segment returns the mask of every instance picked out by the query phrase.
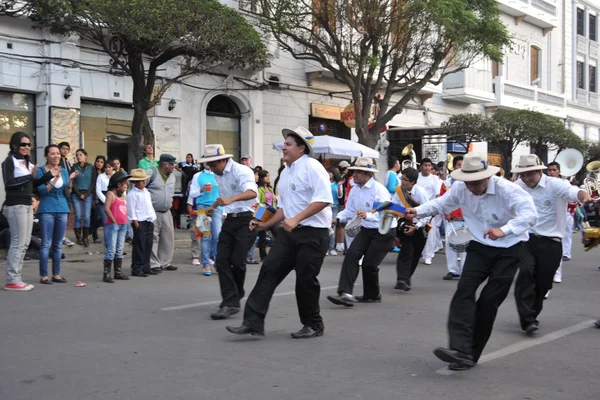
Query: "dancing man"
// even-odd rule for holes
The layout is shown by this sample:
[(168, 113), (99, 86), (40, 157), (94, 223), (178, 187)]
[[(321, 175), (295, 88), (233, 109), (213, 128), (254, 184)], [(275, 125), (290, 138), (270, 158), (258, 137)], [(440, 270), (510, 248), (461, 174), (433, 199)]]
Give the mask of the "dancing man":
[[(468, 245), (465, 264), (453, 298), (451, 302), (448, 322), (449, 340), (449, 348), (436, 348), (433, 353), (443, 361), (448, 363), (451, 370), (465, 370), (475, 366), (491, 334), (498, 309), (508, 294), (511, 284), (519, 266), (522, 243), (528, 240), (527, 230), (537, 223), (537, 214), (532, 197), (516, 184), (493, 175), (499, 171), (499, 167), (489, 166), (480, 154), (466, 154), (461, 169), (452, 172), (451, 176), (458, 181), (447, 194), (423, 205), (407, 210), (407, 217), (425, 216), (450, 212), (460, 206), (467, 226), (474, 238)], [(479, 287), (487, 278), (487, 283), (476, 300), (476, 294)]]

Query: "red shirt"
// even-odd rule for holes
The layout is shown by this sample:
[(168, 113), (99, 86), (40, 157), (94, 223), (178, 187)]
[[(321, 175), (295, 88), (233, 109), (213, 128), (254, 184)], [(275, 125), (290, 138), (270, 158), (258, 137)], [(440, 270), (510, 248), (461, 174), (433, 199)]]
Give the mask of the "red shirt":
[[(450, 218), (451, 220), (456, 219), (463, 219), (463, 216), (461, 208), (458, 208), (450, 213)], [(441, 187), (440, 194), (440, 195), (444, 195), (449, 189), (450, 191), (450, 186), (446, 187), (446, 182), (444, 182)]]

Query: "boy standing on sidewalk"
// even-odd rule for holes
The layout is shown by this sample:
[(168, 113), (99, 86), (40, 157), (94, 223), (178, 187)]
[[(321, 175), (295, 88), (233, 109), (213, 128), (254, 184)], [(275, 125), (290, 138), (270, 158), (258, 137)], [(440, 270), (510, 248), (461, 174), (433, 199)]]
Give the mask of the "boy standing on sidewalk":
[(159, 273), (151, 271), (150, 266), (150, 261), (153, 239), (154, 222), (156, 218), (149, 191), (145, 188), (147, 176), (144, 170), (140, 169), (132, 169), (129, 181), (133, 182), (134, 186), (127, 195), (127, 206), (128, 216), (133, 228), (132, 272), (132, 276), (145, 277), (149, 275), (156, 275)]

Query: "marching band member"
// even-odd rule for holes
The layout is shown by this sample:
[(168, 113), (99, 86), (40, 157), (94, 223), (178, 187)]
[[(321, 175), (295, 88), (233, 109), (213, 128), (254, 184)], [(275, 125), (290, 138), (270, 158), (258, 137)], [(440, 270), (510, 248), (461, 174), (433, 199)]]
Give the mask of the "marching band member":
[[(577, 202), (568, 202), (566, 210), (566, 228), (564, 237), (562, 243), (562, 258), (553, 280), (554, 283), (562, 283), (562, 267), (563, 261), (567, 261), (571, 259), (572, 237), (574, 221), (573, 216), (574, 213), (578, 204)], [(560, 174), (561, 170), (560, 164), (556, 161), (548, 164), (548, 168), (547, 172), (548, 176), (563, 179)]]
[[(397, 274), (397, 282), (394, 289), (407, 291), (411, 291), (411, 278), (417, 267), (426, 242), (425, 234), (424, 230), (428, 228), (426, 220), (406, 217), (404, 226), (399, 226), (398, 233), (398, 237), (402, 245), (402, 249), (398, 255), (396, 264)], [(392, 199), (392, 203), (401, 204), (408, 209), (423, 204), (428, 201), (428, 196), (424, 189), (417, 184), (418, 176), (417, 170), (409, 167), (404, 169), (402, 172), (401, 184), (396, 188), (396, 192)]]
[(521, 156), (517, 167), (512, 170), (520, 175), (516, 183), (532, 196), (539, 216), (537, 224), (529, 229), (529, 239), (523, 247), (521, 263), (515, 286), (515, 299), (522, 329), (529, 334), (537, 332), (539, 323), (537, 318), (542, 310), (544, 297), (552, 287), (553, 278), (560, 264), (563, 250), (561, 242), (565, 234), (566, 217), (565, 210), (569, 201), (589, 202), (590, 198), (587, 192), (571, 185), (566, 181), (553, 177), (549, 177), (541, 172), (546, 168), (535, 154)]
[[(428, 158), (423, 158), (421, 162), (421, 170), (417, 182), (418, 186), (424, 189), (427, 195), (427, 201), (432, 200), (438, 196), (443, 182), (437, 175), (432, 173), (432, 161)], [(424, 264), (430, 265), (437, 249), (439, 248), (440, 244), (439, 225), (441, 222), (440, 218), (434, 218), (431, 222), (431, 229), (427, 235), (425, 247), (423, 253)]]
[[(369, 303), (380, 302), (381, 298), (379, 285), (378, 266), (393, 247), (394, 239), (394, 231), (398, 222), (394, 217), (389, 230), (386, 234), (379, 233), (380, 217), (379, 213), (371, 213), (375, 203), (389, 202), (391, 197), (386, 187), (374, 180), (374, 173), (378, 172), (371, 158), (358, 158), (350, 170), (354, 170), (354, 180), (355, 186), (350, 193), (345, 209), (338, 214), (337, 218), (339, 222), (346, 222), (358, 216), (362, 219), (361, 230), (352, 242), (345, 256), (342, 267), (338, 287), (338, 296), (327, 296), (328, 300), (337, 305), (352, 307), (354, 302)], [(359, 273), (359, 260), (364, 256), (362, 264), (363, 288), (363, 296), (352, 296), (353, 287)]]
[[(451, 248), (449, 238), (453, 233), (453, 228), (455, 230), (464, 227), (464, 219), (462, 214), (462, 210), (459, 208), (444, 216), (444, 225), (446, 237), (445, 245), (446, 257), (448, 272), (443, 278), (445, 280), (455, 280), (459, 279), (463, 268), (466, 256), (464, 253), (457, 253)], [(440, 195), (444, 195), (449, 190), (455, 181), (453, 177), (448, 177), (442, 186), (440, 193)], [(454, 156), (452, 163), (454, 171), (462, 168), (463, 156)]]
[(298, 309), (303, 328), (290, 335), (297, 340), (323, 336), (324, 326), (319, 307), (320, 286), (317, 278), (329, 246), (329, 229), (332, 219), (331, 205), (333, 201), (329, 176), (322, 164), (312, 157), (314, 153), (311, 146), (314, 137), (305, 127), (299, 127), (294, 130), (284, 129), (282, 133), (285, 139), (283, 149), (283, 158), (289, 166), (281, 172), (279, 184), (280, 197), (277, 212), (266, 222), (252, 221), (249, 226), (253, 230), (265, 230), (282, 221), (282, 226), (271, 249), (263, 263), (255, 286), (247, 300), (244, 312), (244, 321), (240, 327), (225, 327), (229, 332), (240, 335), (264, 336), (264, 322), (272, 296), (276, 288), (294, 268), (296, 273), (296, 282), (295, 291)]
[[(423, 205), (407, 210), (406, 215), (410, 217), (423, 216), (451, 212), (460, 206), (467, 226), (474, 238), (467, 247), (467, 255), (463, 270), (450, 306), (448, 325), (449, 337), (449, 348), (436, 348), (433, 353), (440, 359), (448, 363), (451, 370), (465, 370), (475, 366), (491, 334), (498, 308), (507, 296), (519, 265), (522, 243), (528, 240), (527, 230), (537, 222), (537, 213), (531, 196), (516, 184), (493, 175), (499, 171), (499, 167), (489, 166), (481, 154), (466, 154), (461, 169), (453, 171), (451, 175), (456, 181), (449, 193)], [(478, 288), (487, 278), (487, 283), (476, 300), (476, 295)]]

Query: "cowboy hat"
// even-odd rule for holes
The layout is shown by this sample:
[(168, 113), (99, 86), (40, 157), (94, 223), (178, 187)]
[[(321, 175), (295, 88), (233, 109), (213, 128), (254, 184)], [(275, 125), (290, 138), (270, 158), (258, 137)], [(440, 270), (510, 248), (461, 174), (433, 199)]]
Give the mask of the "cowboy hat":
[(132, 181), (138, 181), (145, 180), (149, 177), (143, 169), (133, 169), (132, 171), (131, 169), (131, 174), (129, 180)]
[(314, 154), (314, 151), (312, 147), (312, 143), (314, 143), (314, 135), (307, 129), (301, 126), (300, 126), (292, 130), (285, 128), (282, 131), (283, 138), (287, 138), (290, 134), (294, 135), (302, 140), (307, 147), (309, 151), (308, 155), (313, 158)]
[(521, 173), (529, 171), (541, 170), (548, 169), (543, 164), (537, 155), (533, 154), (526, 155), (521, 155), (519, 159), (517, 166), (513, 168), (511, 172), (516, 173)]
[(114, 173), (110, 178), (109, 183), (107, 190), (111, 190), (117, 188), (120, 183), (129, 179), (131, 177), (130, 176), (123, 172), (118, 172)]
[(354, 166), (351, 166), (347, 168), (350, 170), (357, 170), (375, 173), (379, 172), (376, 168), (376, 166), (371, 158), (359, 157), (355, 162)]
[(475, 153), (469, 153), (464, 156), (463, 162), (461, 168), (452, 172), (450, 176), (454, 179), (461, 181), (476, 181), (488, 178), (494, 175), (499, 171), (499, 167), (493, 166), (489, 166), (486, 160), (482, 156), (481, 154)]
[(203, 157), (197, 161), (200, 163), (206, 163), (214, 161), (222, 160), (223, 159), (231, 158), (234, 156), (231, 154), (225, 154), (225, 150), (222, 144), (209, 144), (205, 146)]

